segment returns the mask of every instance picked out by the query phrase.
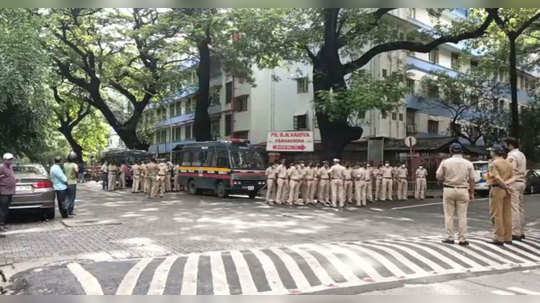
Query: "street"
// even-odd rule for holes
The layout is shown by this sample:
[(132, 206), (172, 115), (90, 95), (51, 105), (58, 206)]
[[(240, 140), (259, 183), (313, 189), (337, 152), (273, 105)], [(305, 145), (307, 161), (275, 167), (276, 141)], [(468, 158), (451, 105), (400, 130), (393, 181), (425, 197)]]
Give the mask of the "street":
[[(24, 216), (14, 216), (6, 239), (0, 241), (2, 268), (10, 278), (9, 292), (15, 294), (315, 294), (401, 293), (444, 293), (451, 289), (459, 292), (459, 284), (498, 275), (514, 275), (514, 287), (528, 291), (538, 291), (533, 282), (540, 266), (540, 220), (534, 216), (540, 209), (537, 195), (526, 196), (529, 218), (527, 239), (501, 248), (485, 243), (491, 239), (487, 198), (478, 198), (469, 207), (469, 227), (471, 247), (440, 244), (443, 228), (442, 205), (440, 199), (400, 202), (376, 202), (365, 208), (352, 208), (340, 211), (330, 208), (297, 207), (293, 208), (267, 206), (262, 199), (251, 200), (240, 196), (221, 200), (211, 195), (192, 196), (186, 193), (169, 193), (162, 199), (147, 199), (141, 194), (132, 194), (128, 191), (102, 192), (97, 182), (79, 184), (75, 217), (44, 222)], [(479, 288), (463, 287), (463, 292), (491, 293), (499, 288)], [(522, 285), (520, 280), (532, 281)]]

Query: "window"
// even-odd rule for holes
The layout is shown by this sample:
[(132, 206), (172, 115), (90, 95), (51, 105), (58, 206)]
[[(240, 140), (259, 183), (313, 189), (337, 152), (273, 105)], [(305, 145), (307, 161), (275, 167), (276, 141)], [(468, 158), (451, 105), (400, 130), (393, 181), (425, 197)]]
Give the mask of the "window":
[(414, 95), (415, 81), (414, 79), (413, 79), (407, 78), (406, 82), (407, 86), (407, 88), (409, 88), (412, 94), (413, 93)]
[(405, 38), (405, 34), (403, 32), (399, 32), (399, 40), (404, 40)]
[(319, 128), (318, 123), (318, 122), (315, 112), (313, 115), (313, 126), (314, 130), (315, 128)]
[(169, 105), (169, 117), (174, 117), (176, 115), (175, 110), (175, 104), (173, 103)]
[(230, 103), (232, 101), (233, 93), (233, 85), (232, 81), (226, 83), (226, 103)]
[(210, 125), (211, 132), (212, 138), (216, 138), (220, 137), (220, 117), (216, 118), (218, 119), (215, 118), (211, 120)]
[(192, 126), (193, 125), (189, 124), (185, 126), (185, 138), (186, 140), (190, 140), (192, 137)]
[(181, 139), (181, 127), (176, 127), (175, 130), (175, 141), (180, 141)]
[(213, 148), (207, 148), (209, 147), (205, 148), (204, 148), (199, 151), (199, 158), (200, 166), (206, 167), (211, 166), (212, 162), (213, 154)]
[(235, 99), (234, 109), (236, 112), (240, 112), (247, 111), (248, 109), (248, 95), (243, 95), (236, 98)]
[(297, 83), (297, 93), (307, 93), (309, 88), (309, 84), (308, 77), (304, 77), (296, 79)]
[(387, 77), (387, 70), (386, 69), (382, 69), (382, 77), (385, 78)]
[(176, 116), (182, 115), (182, 104), (181, 102), (177, 102), (175, 103), (176, 111)]
[(439, 122), (439, 121), (432, 120), (428, 120), (428, 133), (431, 134), (438, 134)]
[(397, 113), (396, 112), (392, 112), (392, 120), (397, 120)]
[(164, 143), (167, 142), (167, 131), (166, 129), (162, 129), (160, 132), (160, 143)]
[(188, 114), (193, 112), (192, 109), (192, 102), (193, 100), (191, 98), (186, 101), (185, 110), (185, 114)]
[(429, 61), (433, 63), (438, 64), (439, 62), (439, 53), (438, 49), (435, 49), (429, 52)]
[(430, 83), (427, 89), (428, 89), (427, 93), (428, 97), (433, 98), (439, 98), (439, 89), (437, 85), (432, 83)]
[(408, 17), (414, 19), (416, 19), (416, 9), (414, 8), (409, 8), (408, 11)]
[(186, 151), (183, 151), (182, 160), (182, 166), (191, 166), (192, 160), (192, 151), (188, 150), (184, 150)]
[(217, 167), (222, 168), (229, 168), (229, 159), (228, 155), (227, 150), (221, 149), (217, 149), (216, 154)]
[(230, 136), (232, 132), (232, 114), (231, 116), (230, 114), (225, 116), (225, 136)]
[(209, 101), (210, 105), (216, 105), (220, 104), (220, 87), (218, 87), (211, 90), (211, 93), (209, 97)]
[(457, 53), (452, 53), (451, 56), (451, 65), (452, 69), (459, 70), (460, 66), (459, 58), (459, 54)]
[(404, 116), (403, 113), (399, 113), (399, 121), (403, 121)]
[(200, 158), (201, 156), (201, 152), (199, 151), (193, 151), (192, 166), (201, 166), (201, 162)]
[(307, 129), (307, 114), (303, 114), (305, 115), (295, 115), (293, 118), (293, 126), (294, 130), (303, 130)]
[(381, 115), (382, 113), (382, 119), (386, 119), (387, 117), (387, 113), (388, 112), (382, 111)]
[(249, 133), (249, 131), (238, 131), (240, 132), (235, 132), (234, 135), (235, 138), (246, 139), (248, 139)]
[(504, 112), (505, 107), (505, 103), (504, 100), (499, 100), (499, 108), (500, 112)]

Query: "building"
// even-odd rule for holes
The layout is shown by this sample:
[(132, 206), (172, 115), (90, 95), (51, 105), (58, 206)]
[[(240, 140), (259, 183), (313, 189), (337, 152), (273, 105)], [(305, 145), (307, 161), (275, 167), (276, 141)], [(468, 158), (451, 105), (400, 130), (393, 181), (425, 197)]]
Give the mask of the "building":
[[(313, 108), (312, 66), (301, 63), (293, 63), (287, 66), (271, 69), (253, 69), (254, 85), (224, 72), (217, 64), (212, 66), (211, 79), (211, 104), (209, 111), (212, 121), (212, 133), (216, 139), (224, 139), (232, 137), (247, 138), (254, 144), (265, 144), (268, 131), (285, 130), (310, 130), (314, 132), (315, 143), (320, 142), (320, 136)], [(388, 52), (375, 57), (365, 68), (377, 77), (384, 77), (397, 69), (407, 69), (411, 76), (405, 82), (415, 92), (410, 95), (393, 112), (383, 113), (378, 110), (369, 110), (357, 124), (365, 129), (359, 142), (373, 138), (402, 139), (410, 135), (422, 138), (438, 138), (450, 136), (450, 115), (437, 105), (439, 95), (437, 86), (425, 93), (420, 86), (420, 79), (437, 71), (444, 71), (451, 75), (457, 75), (474, 67), (478, 62), (478, 55), (467, 55), (463, 50), (463, 45), (445, 44), (429, 53), (419, 53), (403, 51)], [(197, 100), (196, 87), (189, 88), (161, 102), (149, 106), (143, 117), (142, 129), (147, 133), (151, 141), (150, 152), (161, 154), (169, 153), (177, 144), (193, 141), (193, 114)], [(399, 37), (405, 37), (408, 31), (431, 28), (438, 17), (431, 16), (426, 9), (412, 8), (402, 8), (393, 11), (389, 18), (397, 18), (404, 24), (399, 30)], [(518, 79), (520, 109), (529, 102), (526, 90), (534, 87), (539, 79), (526, 72), (520, 72)], [(467, 9), (456, 9), (439, 17), (440, 23), (446, 23), (455, 18), (467, 18)], [(500, 100), (500, 110), (509, 110), (509, 96)], [(508, 75), (502, 72), (497, 76), (502, 83), (508, 82)]]

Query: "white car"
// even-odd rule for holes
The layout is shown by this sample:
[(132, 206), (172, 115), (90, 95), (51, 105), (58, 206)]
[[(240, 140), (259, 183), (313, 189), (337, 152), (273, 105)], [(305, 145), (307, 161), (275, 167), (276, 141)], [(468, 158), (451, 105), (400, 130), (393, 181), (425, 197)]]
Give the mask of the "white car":
[(471, 163), (473, 163), (476, 174), (475, 181), (475, 191), (479, 193), (486, 194), (489, 192), (489, 187), (487, 183), (487, 179), (488, 167), (489, 162), (487, 161), (475, 161)]

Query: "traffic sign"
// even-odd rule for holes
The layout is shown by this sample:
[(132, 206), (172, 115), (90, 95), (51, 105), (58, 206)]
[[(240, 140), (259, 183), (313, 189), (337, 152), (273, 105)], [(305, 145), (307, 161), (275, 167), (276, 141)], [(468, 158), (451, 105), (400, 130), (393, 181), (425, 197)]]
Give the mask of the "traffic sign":
[(406, 146), (410, 148), (416, 145), (417, 141), (415, 137), (411, 136), (409, 136), (404, 139), (404, 141)]

